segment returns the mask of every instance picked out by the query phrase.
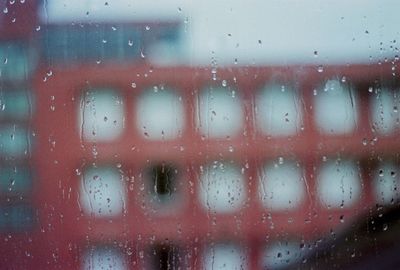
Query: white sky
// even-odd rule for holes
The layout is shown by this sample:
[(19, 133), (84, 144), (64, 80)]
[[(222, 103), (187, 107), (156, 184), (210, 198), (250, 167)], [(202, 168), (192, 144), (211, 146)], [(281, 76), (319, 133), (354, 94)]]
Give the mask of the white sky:
[[(252, 64), (272, 64), (285, 65), (291, 63), (309, 63), (324, 64), (328, 63), (373, 62), (397, 55), (400, 38), (400, 0), (269, 0), (146, 0), (46, 0), (41, 14), (43, 22), (101, 21), (113, 22), (146, 21), (159, 21), (178, 20), (184, 22), (184, 63), (209, 65), (214, 58), (218, 64), (233, 64), (236, 58), (239, 65)], [(314, 56), (314, 50), (318, 55)]]

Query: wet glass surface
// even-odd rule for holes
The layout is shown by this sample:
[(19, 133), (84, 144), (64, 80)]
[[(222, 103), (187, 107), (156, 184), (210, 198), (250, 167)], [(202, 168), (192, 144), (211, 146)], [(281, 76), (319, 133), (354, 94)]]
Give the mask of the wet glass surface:
[(260, 1), (169, 1), (8, 0), (0, 3), (0, 269), (366, 269), (397, 269), (400, 237), (399, 218), (399, 96), (400, 82), (398, 73), (399, 5), (396, 1)]

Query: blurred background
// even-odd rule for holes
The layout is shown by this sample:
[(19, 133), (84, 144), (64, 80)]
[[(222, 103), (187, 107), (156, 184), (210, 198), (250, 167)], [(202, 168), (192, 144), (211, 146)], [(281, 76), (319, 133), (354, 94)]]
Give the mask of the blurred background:
[(376, 269), (396, 269), (396, 255), (392, 252), (398, 250), (399, 152), (400, 92), (398, 74), (400, 22), (398, 1), (322, 1), (318, 0), (296, 1), (250, 1), (107, 0), (2, 0), (0, 4), (0, 255), (0, 269)]

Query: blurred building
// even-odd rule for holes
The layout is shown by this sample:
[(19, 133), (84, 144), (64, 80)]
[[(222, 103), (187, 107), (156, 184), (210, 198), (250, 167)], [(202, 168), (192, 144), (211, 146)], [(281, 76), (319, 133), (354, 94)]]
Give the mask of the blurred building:
[[(216, 3), (150, 2), (38, 1), (1, 1), (0, 30), (0, 233), (0, 269), (261, 269), (278, 269), (304, 263), (304, 253), (316, 247), (321, 237), (331, 236), (352, 225), (355, 219), (376, 208), (396, 205), (399, 198), (399, 130), (398, 31), (395, 4), (371, 1), (362, 12), (356, 8), (362, 2), (334, 4), (330, 2), (283, 3), (252, 1), (246, 8), (238, 1)], [(320, 24), (309, 20), (313, 15)]]

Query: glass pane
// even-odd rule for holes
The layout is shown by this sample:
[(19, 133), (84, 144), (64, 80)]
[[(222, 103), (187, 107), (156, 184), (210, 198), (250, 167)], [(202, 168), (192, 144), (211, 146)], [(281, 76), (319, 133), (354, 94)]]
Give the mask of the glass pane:
[(237, 211), (243, 206), (246, 196), (245, 184), (243, 175), (240, 170), (235, 164), (227, 162), (214, 162), (204, 167), (200, 167), (200, 181), (199, 198), (204, 209), (211, 212), (226, 213)]
[(44, 0), (2, 0), (0, 6), (0, 269), (283, 269), (397, 269), (399, 264), (400, 220), (399, 169), (400, 165), (399, 110), (400, 81), (399, 77), (400, 1), (386, 0), (241, 1), (129, 0)]
[(197, 125), (202, 136), (213, 138), (228, 138), (237, 135), (241, 130), (243, 126), (243, 114), (241, 102), (241, 98), (237, 90), (229, 88), (211, 87), (201, 91), (197, 105), (197, 118), (196, 116)]
[(147, 89), (137, 100), (136, 106), (137, 120), (136, 118), (137, 128), (144, 138), (151, 140), (170, 140), (181, 136), (184, 128), (185, 115), (182, 97), (177, 94), (171, 89), (162, 87), (155, 86), (153, 89)]
[(85, 214), (97, 217), (112, 217), (119, 216), (124, 212), (126, 199), (125, 186), (122, 177), (117, 170), (110, 168), (105, 167), (101, 168), (89, 168), (85, 171), (81, 180), (79, 195), (82, 208)]
[(264, 133), (273, 136), (289, 136), (298, 134), (302, 126), (302, 105), (298, 95), (292, 87), (287, 85), (271, 84), (264, 87), (260, 92), (256, 100), (257, 104), (256, 109), (258, 125)]
[(355, 95), (351, 85), (342, 82), (338, 80), (328, 80), (323, 87), (322, 87), (316, 92), (315, 101), (315, 111), (316, 123), (318, 127), (323, 133), (330, 134), (344, 134), (352, 132), (357, 126), (358, 113), (357, 112), (357, 103)]
[(112, 141), (119, 137), (122, 133), (125, 119), (124, 112), (124, 105), (122, 99), (116, 91), (109, 89), (97, 89), (90, 91), (84, 92), (81, 101), (79, 115), (79, 125), (81, 134), (83, 139), (89, 141)]

